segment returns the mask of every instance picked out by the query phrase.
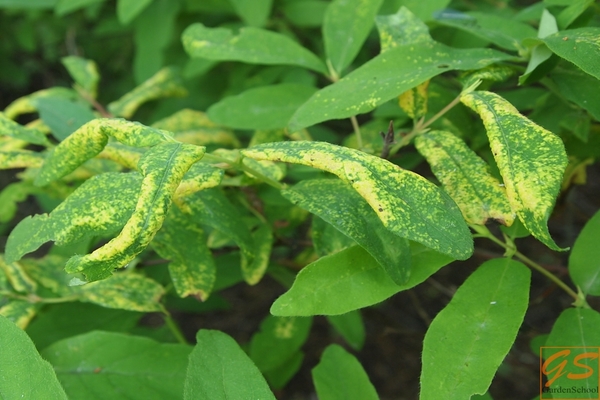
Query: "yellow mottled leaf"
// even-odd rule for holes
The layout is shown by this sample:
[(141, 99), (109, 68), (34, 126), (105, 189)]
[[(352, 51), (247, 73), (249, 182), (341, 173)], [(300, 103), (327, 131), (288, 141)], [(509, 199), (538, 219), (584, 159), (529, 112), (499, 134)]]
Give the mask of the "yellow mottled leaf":
[(37, 283), (25, 272), (20, 264), (16, 262), (7, 262), (4, 257), (0, 256), (0, 269), (5, 275), (11, 285), (15, 291), (25, 293), (32, 293), (36, 291), (37, 287)]
[(427, 89), (430, 81), (428, 80), (403, 93), (399, 97), (399, 106), (414, 120), (418, 120), (426, 114), (427, 110)]
[(153, 280), (138, 274), (132, 273), (118, 273), (105, 280), (98, 282), (92, 282), (81, 287), (81, 300), (97, 304), (108, 308), (112, 308), (143, 312), (154, 312), (163, 311), (162, 306), (159, 302), (160, 298), (164, 295), (165, 291), (163, 287)]
[(519, 113), (517, 109), (499, 95), (484, 91), (475, 91), (461, 95), (461, 101), (480, 115), (485, 126), (492, 151), (505, 185), (509, 203), (525, 227), (539, 240), (554, 250), (563, 250), (555, 244), (548, 231), (547, 223), (557, 197), (567, 163), (567, 158), (562, 139), (538, 125)]
[(28, 325), (31, 320), (35, 315), (37, 310), (39, 307), (37, 304), (22, 300), (12, 300), (0, 308), (0, 315), (5, 317), (10, 320), (16, 325), (20, 328), (24, 330)]
[(416, 148), (427, 160), (431, 167), (433, 172), (443, 185), (446, 191), (458, 205), (468, 223), (478, 225), (485, 225), (490, 218), (508, 226), (512, 225), (515, 217), (508, 201), (504, 187), (490, 174), (487, 164), (469, 148), (463, 140), (446, 131), (432, 131), (418, 135), (415, 141)]
[(24, 168), (33, 167), (35, 168), (41, 166), (44, 160), (42, 155), (33, 151), (25, 150), (14, 150), (10, 151), (0, 151), (0, 169), (5, 169)]

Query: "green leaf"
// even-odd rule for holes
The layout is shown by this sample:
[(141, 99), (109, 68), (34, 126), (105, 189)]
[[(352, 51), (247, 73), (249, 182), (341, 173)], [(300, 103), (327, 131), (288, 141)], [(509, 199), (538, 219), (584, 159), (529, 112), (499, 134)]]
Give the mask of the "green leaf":
[(421, 385), (420, 399), (450, 399), (469, 398), (474, 394), (485, 394), (500, 364), (512, 346), (524, 317), (528, 304), (530, 277), (530, 270), (519, 262), (508, 259), (497, 258), (484, 263), (461, 285), (450, 302), (436, 317), (431, 324), (425, 336), (423, 347), (423, 367), (420, 381)]
[[(550, 58), (553, 54), (544, 43), (540, 41), (532, 41), (531, 42), (533, 46), (529, 62), (526, 70), (523, 75), (519, 77), (519, 84), (522, 84), (539, 76), (544, 74), (548, 68), (552, 68), (553, 64)], [(558, 28), (555, 17), (548, 11), (544, 9), (541, 16), (537, 37), (541, 39), (557, 32)]]
[(183, 97), (188, 95), (187, 89), (183, 85), (183, 81), (180, 75), (179, 70), (174, 67), (165, 67), (159, 71), (150, 78), (117, 100), (112, 102), (108, 106), (108, 110), (116, 116), (127, 118), (131, 118), (138, 108), (143, 104), (149, 101), (167, 97)]
[(406, 7), (402, 6), (396, 14), (375, 17), (376, 23), (380, 38), (381, 51), (384, 52), (397, 46), (415, 44), (422, 42), (430, 42), (432, 39), (429, 33), (429, 28)]
[[(36, 314), (36, 312), (40, 306), (25, 300), (9, 300), (9, 302), (0, 307), (0, 315), (6, 318), (15, 324), (19, 328), (24, 330), (32, 319)], [(1, 394), (1, 382), (0, 385), (0, 396)]]
[[(556, 321), (546, 341), (544, 346), (559, 348), (547, 353), (542, 350), (542, 355), (553, 355), (560, 351), (570, 347), (575, 347), (579, 349), (569, 349), (577, 351), (585, 348), (593, 354), (591, 359), (569, 360), (562, 357), (546, 365), (548, 358), (542, 367), (549, 372), (548, 378), (557, 378), (551, 385), (557, 387), (572, 387), (574, 380), (569, 378), (566, 372), (580, 373), (592, 370), (596, 372), (587, 377), (582, 377), (576, 381), (578, 387), (594, 389), (598, 387), (598, 373), (597, 369), (599, 353), (597, 348), (600, 341), (600, 332), (598, 328), (600, 324), (600, 315), (596, 310), (580, 308), (571, 308), (563, 311)], [(566, 364), (563, 376), (555, 375), (558, 371), (554, 370), (562, 363)]]
[(208, 28), (198, 22), (190, 26), (183, 32), (182, 39), (185, 50), (190, 56), (221, 61), (239, 61), (252, 64), (281, 65), (296, 65), (326, 74), (327, 70), (319, 58), (308, 50), (289, 38), (281, 34), (257, 28), (249, 27), (240, 29), (239, 35), (235, 35), (229, 28)]
[(416, 0), (402, 0), (401, 4), (406, 7), (418, 18), (423, 21), (429, 21), (433, 19), (436, 11), (440, 11), (446, 8), (450, 2), (450, 0), (430, 0), (426, 1)]
[(44, 133), (36, 129), (28, 128), (17, 123), (8, 118), (4, 112), (0, 112), (0, 134), (28, 142), (34, 144), (46, 146), (50, 144)]
[(0, 391), (0, 396), (4, 399), (15, 399), (19, 398), (32, 399), (67, 399), (65, 392), (61, 386), (51, 365), (40, 356), (31, 340), (23, 331), (5, 317), (0, 316), (0, 341), (3, 345), (0, 354)]
[(472, 238), (457, 206), (444, 192), (418, 174), (402, 169), (386, 160), (359, 151), (321, 142), (297, 141), (299, 142), (283, 142), (261, 145), (242, 151), (245, 156), (256, 159), (286, 162), (307, 165), (330, 172), (347, 182), (365, 199), (377, 214), (386, 228), (401, 237), (416, 241), (457, 259), (467, 259), (473, 251)]
[(434, 173), (450, 196), (457, 203), (468, 224), (485, 225), (490, 218), (507, 226), (512, 225), (515, 217), (507, 198), (506, 191), (498, 181), (490, 174), (488, 165), (474, 152), (467, 145), (463, 140), (448, 132), (442, 131), (430, 131), (417, 136), (415, 142), (416, 148), (426, 158)]
[(8, 262), (19, 260), (23, 255), (36, 250), (44, 243), (51, 240), (60, 245), (76, 242), (83, 239), (116, 231), (124, 225), (133, 212), (140, 188), (142, 178), (136, 173), (108, 173), (92, 177), (85, 182), (63, 202), (49, 214), (36, 215), (32, 217), (25, 217), (11, 232), (7, 242), (5, 255)]
[(103, 399), (109, 392), (112, 399), (134, 400), (165, 399), (182, 398), (187, 358), (191, 350), (190, 346), (179, 344), (163, 344), (147, 338), (118, 333), (96, 331), (56, 342), (41, 352), (42, 356), (52, 364), (69, 398), (76, 399)]
[(598, 121), (600, 121), (600, 98), (595, 94), (600, 93), (600, 81), (582, 71), (571, 64), (566, 64), (554, 69), (550, 75), (550, 77), (557, 87), (560, 93), (569, 100), (573, 102), (580, 107), (586, 110)]
[(318, 216), (314, 215), (312, 219), (311, 234), (312, 242), (316, 253), (319, 257), (335, 253), (346, 248), (356, 244), (355, 241)]
[(86, 161), (98, 155), (104, 148), (108, 142), (109, 136), (126, 145), (136, 147), (144, 147), (153, 146), (163, 142), (174, 141), (168, 132), (148, 127), (136, 122), (131, 122), (120, 119), (95, 119), (84, 125), (53, 149), (46, 159), (39, 173), (34, 182), (35, 186), (43, 186), (70, 173)]
[(338, 180), (328, 179), (302, 181), (290, 189), (283, 190), (282, 195), (295, 204), (318, 216), (355, 241), (365, 249), (381, 266), (395, 283), (404, 284), (409, 278), (411, 262), (409, 245), (407, 240), (389, 232), (375, 213), (363, 199), (346, 183)]
[(99, 280), (110, 276), (113, 269), (125, 266), (145, 249), (161, 226), (171, 205), (171, 200), (181, 180), (192, 164), (200, 160), (204, 154), (204, 147), (177, 143), (164, 143), (153, 147), (141, 157), (138, 167), (143, 178), (135, 209), (119, 235), (103, 246), (88, 255), (71, 257), (64, 269), (70, 273), (80, 272), (85, 274), (88, 280)]
[(337, 82), (318, 91), (302, 106), (297, 110), (289, 123), (289, 131), (296, 131), (323, 121), (346, 118), (369, 111), (391, 99), (433, 77), (450, 70), (461, 70), (478, 69), (499, 61), (510, 59), (508, 55), (489, 49), (455, 49), (433, 41), (419, 43), (419, 46), (408, 44), (394, 47), (375, 57)]
[(327, 347), (323, 353), (320, 362), (312, 371), (313, 380), (319, 399), (324, 400), (377, 400), (379, 398), (375, 389), (370, 381), (368, 376), (357, 359), (338, 345), (333, 344)]
[(108, 278), (98, 282), (92, 282), (81, 287), (81, 292), (82, 296), (81, 300), (100, 305), (104, 307), (142, 312), (158, 312), (163, 311), (163, 307), (159, 302), (160, 298), (165, 294), (164, 288), (159, 284), (153, 280), (138, 274), (132, 273), (118, 273)]
[(207, 111), (208, 117), (218, 124), (237, 129), (273, 129), (284, 128), (295, 111), (315, 93), (317, 89), (309, 86), (291, 83), (283, 83), (275, 85), (266, 86), (250, 89), (238, 95), (225, 98), (211, 106)]
[(575, 1), (567, 3), (568, 7), (567, 7), (560, 12), (557, 17), (557, 21), (561, 29), (565, 29), (570, 25), (589, 7), (594, 3), (594, 0), (575, 0)]
[(197, 222), (181, 212), (178, 207), (172, 207), (163, 224), (152, 242), (152, 246), (160, 256), (170, 260), (169, 267), (169, 274), (179, 297), (194, 296), (203, 301), (207, 299), (212, 290), (216, 277), (216, 268), (210, 251), (207, 246), (204, 232)]
[(66, 99), (58, 98), (43, 97), (36, 100), (36, 106), (42, 120), (51, 130), (53, 135), (57, 140), (62, 141), (86, 123), (96, 118), (93, 112), (86, 105)]
[(600, 66), (597, 60), (600, 59), (600, 32), (598, 28), (594, 27), (582, 28), (558, 32), (543, 39), (544, 43), (557, 55), (575, 64), (585, 72), (600, 80)]
[(502, 176), (510, 205), (524, 225), (536, 238), (553, 250), (563, 250), (555, 244), (548, 231), (547, 222), (558, 194), (567, 162), (567, 158), (562, 140), (557, 136), (536, 124), (519, 113), (517, 109), (500, 96), (490, 92), (477, 91), (461, 95), (461, 101), (480, 115), (485, 126), (494, 158)]
[(409, 281), (402, 285), (396, 285), (375, 260), (361, 246), (353, 246), (332, 255), (323, 257), (305, 267), (299, 272), (291, 289), (276, 300), (271, 307), (271, 314), (280, 316), (337, 315), (378, 303), (401, 291), (409, 289), (419, 284), (453, 259), (411, 242), (412, 269)]
[(323, 21), (325, 12), (330, 3), (328, 1), (320, 0), (304, 0), (302, 1), (284, 2), (280, 9), (282, 10), (286, 18), (293, 24), (300, 27), (320, 27)]
[(117, 15), (118, 19), (121, 24), (126, 25), (130, 23), (134, 19), (153, 1), (151, 0), (117, 0)]
[(383, 0), (335, 0), (327, 7), (323, 23), (323, 37), (327, 58), (335, 75), (340, 76), (345, 68), (351, 64), (361, 48), (373, 26), (374, 20)]
[(268, 316), (261, 322), (260, 331), (254, 334), (250, 342), (249, 355), (252, 360), (262, 373), (278, 369), (287, 361), (297, 353), (304, 344), (309, 334), (312, 323), (312, 317), (282, 317)]
[(94, 61), (75, 56), (62, 57), (61, 61), (77, 85), (78, 85), (88, 94), (93, 98), (96, 98), (99, 79), (100, 79), (96, 64)]
[(259, 399), (263, 400), (276, 399), (257, 368), (233, 339), (221, 331), (201, 330), (196, 335), (197, 344), (190, 355), (184, 391), (184, 400), (207, 399), (216, 400), (239, 399)]
[(598, 246), (598, 239), (600, 236), (600, 212), (597, 212), (585, 225), (575, 242), (569, 260), (569, 273), (574, 283), (587, 295), (591, 295), (600, 296), (600, 249)]
[(270, 14), (273, 0), (229, 0), (236, 12), (247, 25), (255, 27), (263, 27), (266, 23)]
[(75, 100), (78, 96), (74, 90), (63, 87), (52, 87), (52, 88), (41, 90), (19, 98), (8, 105), (4, 111), (7, 117), (14, 120), (17, 117), (22, 114), (35, 112), (37, 110), (36, 105), (39, 98), (50, 97)]
[(361, 314), (359, 310), (354, 310), (347, 313), (339, 315), (333, 315), (327, 316), (327, 319), (335, 329), (346, 341), (354, 350), (359, 350), (363, 347), (366, 337), (365, 328)]
[(59, 16), (63, 16), (70, 13), (83, 8), (96, 4), (104, 2), (106, 0), (58, 0), (55, 9), (55, 13)]

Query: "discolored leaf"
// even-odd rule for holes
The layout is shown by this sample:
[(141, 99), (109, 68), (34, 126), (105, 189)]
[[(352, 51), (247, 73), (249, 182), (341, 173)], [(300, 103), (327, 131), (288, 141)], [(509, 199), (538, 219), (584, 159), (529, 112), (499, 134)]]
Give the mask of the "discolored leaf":
[(52, 134), (57, 140), (62, 141), (86, 123), (96, 118), (95, 114), (93, 113), (88, 105), (66, 99), (60, 98), (43, 97), (36, 100), (36, 107), (42, 120), (50, 129)]
[(282, 191), (282, 195), (287, 198), (293, 203), (307, 210), (323, 219), (364, 248), (381, 266), (395, 283), (400, 284), (406, 283), (409, 277), (411, 265), (409, 244), (407, 240), (389, 232), (375, 213), (369, 206), (347, 183), (332, 179), (305, 180), (291, 188)]
[(5, 108), (4, 112), (9, 119), (14, 119), (22, 114), (31, 113), (37, 111), (36, 101), (41, 98), (50, 97), (66, 99), (77, 99), (77, 93), (71, 89), (63, 87), (52, 87), (52, 88), (40, 90), (19, 98), (11, 103)]
[(376, 213), (386, 228), (401, 237), (416, 241), (457, 259), (467, 259), (473, 251), (472, 238), (459, 210), (451, 199), (441, 190), (419, 175), (402, 169), (386, 160), (358, 151), (322, 142), (299, 142), (283, 142), (260, 145), (243, 151), (244, 156), (260, 160), (280, 161), (306, 165), (330, 172), (347, 182), (366, 200)]
[(484, 225), (490, 218), (507, 226), (512, 225), (515, 217), (507, 198), (506, 191), (502, 185), (490, 174), (488, 165), (459, 138), (449, 132), (441, 131), (430, 131), (416, 136), (415, 144), (419, 152), (426, 158), (434, 173), (450, 196), (457, 203), (468, 224)]
[(252, 64), (281, 65), (296, 65), (326, 74), (327, 70), (319, 58), (308, 50), (284, 35), (274, 32), (252, 27), (241, 28), (237, 36), (228, 28), (209, 28), (198, 22), (189, 26), (182, 34), (182, 40), (185, 50), (192, 57), (197, 57), (211, 60), (228, 61), (239, 61)]
[(383, 52), (395, 47), (405, 45), (413, 45), (422, 42), (427, 42), (432, 41), (427, 25), (410, 11), (402, 5), (396, 14), (382, 16), (381, 14), (375, 19), (380, 38), (381, 50)]
[(135, 209), (119, 235), (103, 246), (88, 255), (71, 257), (64, 269), (70, 273), (83, 272), (88, 280), (98, 280), (110, 276), (113, 269), (124, 267), (146, 248), (162, 224), (171, 205), (171, 200), (184, 175), (194, 163), (200, 160), (204, 154), (204, 147), (177, 143), (164, 143), (153, 147), (141, 157), (138, 167), (143, 177)]
[(0, 341), (3, 345), (0, 354), (0, 391), (0, 397), (8, 399), (24, 398), (31, 399), (37, 398), (52, 399), (67, 399), (65, 392), (61, 386), (51, 365), (40, 356), (31, 340), (25, 332), (8, 319), (0, 315)]
[(427, 88), (429, 84), (429, 80), (428, 80), (403, 93), (399, 97), (399, 105), (406, 113), (409, 116), (416, 121), (422, 118), (427, 113)]
[(28, 294), (36, 292), (37, 288), (37, 284), (26, 272), (19, 263), (13, 261), (9, 262), (7, 261), (0, 254), (0, 269), (3, 273), (14, 290), (23, 293)]
[(288, 125), (289, 131), (296, 131), (323, 121), (345, 118), (370, 111), (376, 107), (431, 78), (449, 70), (463, 70), (478, 69), (499, 61), (510, 59), (510, 56), (491, 49), (461, 49), (451, 48), (437, 42), (422, 42), (417, 45), (407, 44), (391, 48), (372, 59), (337, 82), (318, 91), (295, 112)]
[(564, 146), (560, 138), (520, 114), (517, 109), (497, 94), (483, 91), (476, 91), (462, 95), (461, 101), (480, 115), (485, 126), (493, 154), (505, 184), (507, 196), (512, 209), (530, 232), (539, 240), (553, 250), (563, 250), (555, 244), (548, 231), (547, 222), (558, 194), (567, 162)]
[(327, 58), (334, 72), (337, 76), (341, 75), (344, 69), (350, 65), (358, 53), (372, 28), (376, 14), (382, 4), (382, 0), (334, 0), (327, 8), (325, 13), (322, 30), (323, 30), (323, 39)]
[(248, 284), (253, 285), (257, 284), (263, 277), (267, 269), (270, 259), (273, 242), (273, 233), (271, 227), (266, 224), (260, 224), (258, 228), (253, 233), (253, 245), (254, 257), (251, 263), (242, 263), (242, 272), (244, 279)]
[(600, 236), (600, 212), (597, 212), (586, 224), (576, 240), (569, 258), (569, 273), (574, 283), (587, 295), (591, 295), (600, 296), (600, 249), (598, 246), (598, 239)]
[(188, 92), (184, 86), (179, 70), (174, 67), (165, 67), (159, 71), (150, 78), (117, 100), (108, 104), (108, 110), (116, 116), (127, 118), (131, 118), (137, 109), (143, 104), (149, 101), (167, 97), (182, 97), (186, 96)]
[[(6, 318), (15, 324), (19, 328), (24, 330), (35, 315), (39, 305), (23, 300), (11, 300), (0, 308), (0, 315)], [(0, 395), (1, 391), (1, 385), (0, 388)]]
[(163, 287), (153, 280), (138, 274), (132, 273), (116, 273), (109, 278), (98, 282), (92, 282), (81, 287), (81, 300), (100, 305), (104, 307), (111, 308), (142, 312), (159, 312), (163, 310), (162, 306), (159, 302), (160, 298), (164, 295), (165, 291)]
[(258, 369), (234, 340), (226, 334), (219, 331), (207, 330), (200, 330), (196, 336), (197, 344), (190, 355), (184, 390), (184, 400), (207, 399), (216, 400), (239, 399), (255, 399), (274, 400), (275, 397)]
[(4, 112), (0, 112), (0, 135), (5, 135), (17, 139), (25, 141), (29, 143), (47, 146), (50, 144), (44, 133), (37, 129), (29, 128), (21, 125), (8, 118)]
[(36, 168), (41, 166), (44, 160), (43, 156), (39, 153), (33, 151), (27, 150), (15, 150), (13, 151), (0, 151), (0, 170), (4, 169), (25, 168), (31, 167)]
[(93, 98), (95, 98), (97, 94), (97, 87), (100, 78), (95, 61), (85, 59), (77, 56), (68, 56), (62, 58), (61, 61), (77, 85), (78, 85), (88, 94)]
[(485, 394), (498, 368), (514, 342), (528, 305), (530, 279), (531, 273), (521, 262), (499, 258), (484, 263), (461, 285), (450, 302), (435, 318), (428, 329), (423, 344), (423, 366), (420, 382), (421, 389), (420, 399), (434, 399), (445, 398), (449, 399), (468, 398), (474, 394)]

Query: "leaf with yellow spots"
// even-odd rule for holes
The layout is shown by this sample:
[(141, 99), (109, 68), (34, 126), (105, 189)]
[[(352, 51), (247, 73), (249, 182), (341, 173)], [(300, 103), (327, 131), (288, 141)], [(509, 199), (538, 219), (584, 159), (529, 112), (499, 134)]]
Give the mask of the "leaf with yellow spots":
[(402, 6), (396, 14), (388, 15), (378, 15), (375, 19), (380, 38), (381, 51), (384, 52), (392, 48), (402, 45), (432, 41), (427, 25), (422, 20), (417, 17), (406, 7)]
[(6, 261), (0, 254), (0, 269), (4, 274), (14, 290), (23, 293), (34, 293), (37, 289), (37, 284), (26, 272), (19, 263), (12, 261)]
[(205, 146), (210, 145), (228, 146), (237, 148), (241, 146), (239, 141), (232, 130), (219, 125), (209, 119), (207, 115), (203, 112), (189, 109), (183, 109), (171, 115), (152, 124), (153, 128), (169, 131), (174, 133), (174, 137), (179, 141), (186, 143)]
[(367, 201), (387, 229), (400, 236), (417, 242), (457, 259), (467, 259), (472, 254), (473, 244), (470, 232), (457, 206), (447, 194), (421, 176), (401, 168), (383, 159), (359, 151), (322, 142), (297, 141), (299, 142), (283, 142), (261, 145), (242, 151), (244, 156), (255, 159), (287, 162), (306, 165), (330, 172), (347, 182)]
[(459, 138), (449, 132), (443, 131), (432, 131), (418, 135), (415, 140), (416, 148), (427, 160), (436, 176), (443, 185), (446, 191), (458, 205), (464, 217), (469, 224), (484, 225), (490, 218), (510, 227), (513, 223), (515, 216), (508, 201), (505, 188), (490, 174), (488, 165)]
[(85, 59), (77, 56), (68, 56), (62, 58), (61, 61), (78, 86), (93, 98), (96, 98), (98, 82), (100, 78), (95, 61)]
[(108, 143), (98, 155), (98, 158), (105, 159), (113, 161), (122, 166), (133, 170), (136, 169), (138, 163), (144, 151), (139, 148), (134, 148), (117, 143)]
[(224, 170), (204, 163), (197, 163), (192, 165), (182, 180), (175, 193), (174, 200), (177, 203), (182, 197), (190, 195), (199, 191), (218, 186), (221, 182), (224, 174)]
[(269, 225), (265, 224), (260, 224), (256, 230), (252, 233), (253, 241), (253, 248), (254, 256), (251, 263), (242, 263), (242, 274), (246, 282), (251, 285), (257, 284), (262, 278), (267, 269), (269, 263), (273, 242), (273, 233)]
[(399, 105), (412, 119), (416, 121), (422, 118), (427, 113), (427, 89), (430, 81), (428, 80), (403, 93), (399, 97)]
[(36, 314), (37, 310), (40, 306), (37, 304), (22, 300), (11, 300), (0, 308), (0, 315), (10, 320), (21, 329), (25, 330), (31, 320)]
[(0, 135), (4, 135), (30, 143), (46, 146), (50, 144), (44, 133), (37, 129), (23, 126), (10, 119), (2, 112), (0, 112)]
[(183, 81), (178, 69), (174, 67), (165, 67), (159, 71), (153, 76), (117, 100), (108, 104), (108, 109), (113, 115), (126, 118), (131, 118), (137, 109), (143, 104), (149, 101), (167, 97), (185, 97), (188, 93), (186, 89), (183, 85)]
[(103, 246), (88, 255), (72, 257), (67, 263), (65, 269), (68, 273), (83, 272), (88, 280), (97, 280), (109, 277), (114, 269), (124, 267), (146, 248), (162, 225), (171, 205), (173, 196), (183, 177), (192, 165), (201, 159), (204, 154), (204, 147), (178, 143), (163, 143), (151, 148), (140, 160), (138, 167), (143, 177), (135, 209), (119, 235)]
[(41, 166), (44, 160), (42, 155), (33, 151), (27, 150), (15, 150), (11, 151), (0, 151), (0, 170), (4, 169), (25, 168), (32, 167), (36, 168)]
[(506, 80), (514, 74), (514, 70), (508, 66), (500, 65), (492, 65), (482, 69), (474, 71), (469, 71), (462, 75), (460, 79), (464, 88), (468, 88), (476, 84), (477, 80), (484, 80), (496, 82), (502, 82)]
[(553, 250), (563, 250), (555, 244), (548, 231), (547, 223), (559, 192), (563, 176), (567, 163), (567, 158), (564, 146), (560, 138), (519, 113), (517, 109), (499, 95), (483, 91), (475, 91), (461, 96), (461, 101), (480, 115), (485, 126), (493, 155), (503, 179), (510, 205), (525, 227), (539, 240)]
[(208, 298), (212, 290), (216, 277), (216, 267), (211, 253), (207, 246), (204, 231), (197, 221), (189, 217), (176, 207), (171, 208), (161, 228), (157, 233), (152, 242), (152, 247), (160, 256), (169, 260), (169, 273), (178, 296), (182, 297), (193, 296), (203, 301)]
[(11, 232), (8, 238), (5, 255), (8, 262), (19, 260), (23, 255), (36, 250), (43, 244), (49, 241), (54, 241), (58, 245), (64, 245), (78, 241), (88, 237), (110, 234), (121, 229), (133, 212), (140, 189), (142, 178), (136, 171), (132, 173), (108, 173), (95, 176), (85, 182), (49, 214), (36, 215), (24, 218)]
[(134, 147), (147, 147), (156, 145), (163, 142), (175, 142), (168, 132), (148, 127), (136, 122), (132, 122), (121, 119), (95, 119), (82, 126), (64, 140), (50, 152), (34, 182), (38, 186), (43, 186), (70, 173), (86, 161), (98, 155), (107, 145), (110, 136), (123, 144)]
[(318, 216), (363, 247), (381, 266), (395, 283), (402, 284), (408, 280), (410, 274), (411, 262), (409, 244), (407, 240), (391, 233), (382, 223), (366, 201), (345, 182), (332, 179), (320, 179), (303, 181), (288, 189), (282, 191), (282, 195), (295, 204)]
[(118, 273), (102, 281), (89, 283), (81, 287), (81, 301), (84, 301), (100, 305), (104, 307), (111, 308), (142, 312), (159, 312), (163, 310), (162, 306), (159, 301), (161, 297), (165, 294), (164, 288), (158, 283), (151, 279), (135, 273)]

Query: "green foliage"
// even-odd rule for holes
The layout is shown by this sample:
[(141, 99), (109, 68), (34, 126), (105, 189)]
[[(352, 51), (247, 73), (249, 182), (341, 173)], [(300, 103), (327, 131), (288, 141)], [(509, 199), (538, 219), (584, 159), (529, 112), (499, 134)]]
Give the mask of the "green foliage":
[[(515, 2), (384, 0), (143, 0), (39, 0), (24, 2), (0, 0), (1, 66), (0, 155), (0, 232), (8, 236), (0, 260), (0, 398), (145, 399), (266, 399), (283, 398), (292, 379), (313, 379), (305, 395), (326, 399), (398, 398), (370, 382), (363, 345), (392, 331), (374, 319), (400, 291), (408, 294), (428, 328), (424, 336), (420, 384), (401, 389), (428, 399), (493, 398), (495, 380), (511, 366), (502, 362), (523, 335), (519, 331), (540, 288), (539, 274), (569, 297), (573, 307), (553, 310), (556, 320), (549, 335), (536, 337), (534, 353), (542, 346), (598, 348), (600, 327), (596, 296), (600, 296), (600, 212), (586, 208), (578, 214), (592, 215), (579, 234), (557, 235), (557, 212), (574, 186), (587, 183), (586, 171), (600, 155), (600, 31), (598, 7), (591, 1), (543, 1), (524, 9)], [(218, 330), (198, 329), (188, 314), (228, 313), (232, 296), (271, 313), (244, 315), (235, 339)], [(453, 297), (431, 321), (414, 293), (427, 282)], [(431, 277), (441, 269), (461, 277), (457, 260), (468, 261), (470, 276), (454, 290)], [(572, 245), (566, 268), (548, 269), (534, 261), (559, 258)], [(333, 336), (319, 338), (320, 354), (307, 356), (318, 329)], [(258, 299), (227, 295), (257, 284)], [(485, 244), (500, 246), (504, 254), (492, 254)], [(560, 376), (559, 384), (570, 385), (569, 376)], [(492, 256), (482, 263), (472, 255)]]

